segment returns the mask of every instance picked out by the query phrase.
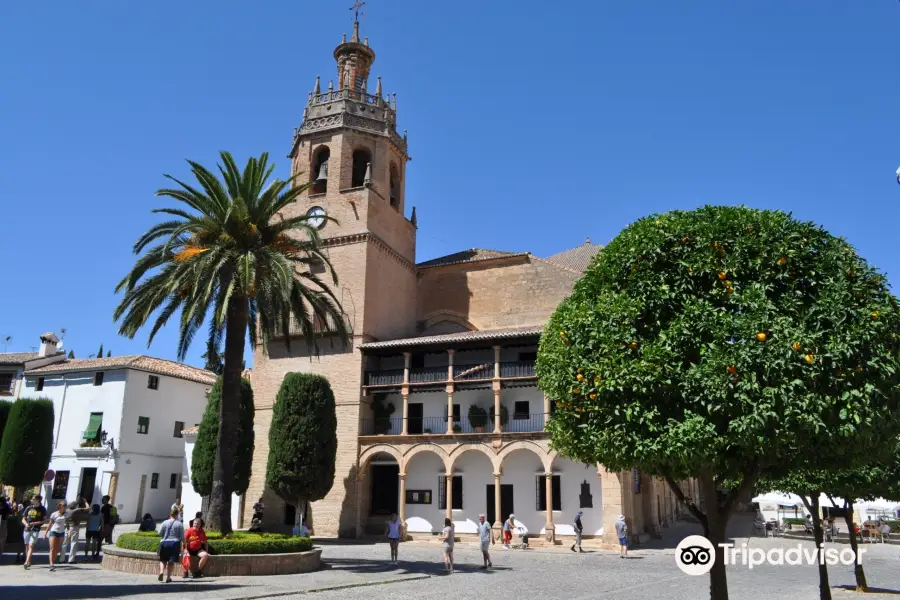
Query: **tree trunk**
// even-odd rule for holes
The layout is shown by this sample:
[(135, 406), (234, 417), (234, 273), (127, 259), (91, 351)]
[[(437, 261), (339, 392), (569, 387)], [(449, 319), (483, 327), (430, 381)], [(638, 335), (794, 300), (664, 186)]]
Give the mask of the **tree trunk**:
[(805, 496), (801, 496), (805, 505), (810, 512), (813, 520), (814, 538), (817, 551), (819, 578), (820, 600), (832, 600), (831, 592), (827, 569), (823, 556), (824, 552), (824, 539), (819, 501), (820, 492), (817, 490), (810, 493), (809, 501)]
[(704, 530), (704, 535), (713, 545), (715, 549), (715, 561), (710, 571), (710, 600), (728, 600), (728, 592), (725, 561), (725, 549), (719, 545), (726, 542), (726, 528), (729, 514), (722, 510), (717, 499), (715, 480), (710, 473), (699, 478), (702, 504), (705, 510), (706, 521), (701, 520)]
[(855, 560), (854, 572), (856, 581), (856, 592), (869, 592), (867, 582), (863, 567), (859, 561), (858, 548), (858, 542), (853, 525), (853, 511), (854, 509), (852, 500), (845, 500), (845, 521), (848, 527), (850, 543), (851, 548), (854, 554)]
[(220, 405), (220, 418), (217, 449), (214, 466), (212, 487), (208, 512), (210, 530), (217, 530), (226, 535), (232, 532), (231, 513), (233, 473), (233, 464), (237, 446), (237, 430), (239, 421), (241, 376), (248, 319), (248, 310), (247, 299), (236, 294), (230, 299), (226, 314), (226, 331), (222, 393)]

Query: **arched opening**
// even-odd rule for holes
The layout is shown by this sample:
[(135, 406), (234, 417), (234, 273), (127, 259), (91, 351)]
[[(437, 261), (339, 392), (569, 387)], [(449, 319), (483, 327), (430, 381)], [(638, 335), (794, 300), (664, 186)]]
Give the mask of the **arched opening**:
[(436, 452), (427, 450), (418, 452), (408, 457), (405, 467), (406, 471), (406, 526), (408, 532), (430, 533), (442, 530), (445, 510), (440, 508), (441, 502), (438, 496), (445, 474), (444, 459)]
[(390, 452), (378, 452), (368, 458), (362, 467), (367, 469), (366, 483), (368, 488), (368, 507), (362, 508), (368, 516), (365, 526), (366, 533), (382, 533), (385, 522), (390, 514), (398, 512), (399, 508), (399, 481), (400, 469), (398, 461)]
[(354, 151), (352, 157), (352, 176), (351, 187), (362, 187), (366, 182), (366, 174), (371, 162), (371, 154), (367, 149), (361, 148)]
[(400, 205), (400, 193), (401, 183), (399, 170), (395, 164), (391, 162), (389, 178), (390, 194), (390, 205), (399, 211)]
[[(510, 512), (514, 512), (516, 525), (531, 534), (540, 534), (546, 522), (546, 504), (545, 470), (541, 457), (533, 450), (527, 446), (514, 449), (502, 458), (502, 480), (501, 493), (506, 497), (501, 497), (502, 518), (508, 518)], [(512, 506), (504, 505), (511, 500)], [(509, 486), (505, 491), (503, 486)], [(554, 498), (558, 504), (559, 498)], [(558, 494), (554, 488), (554, 495)]]
[(312, 194), (318, 194), (327, 192), (328, 174), (328, 166), (330, 155), (330, 149), (326, 146), (322, 146), (315, 152), (313, 162), (313, 168), (310, 174), (311, 180), (313, 184), (311, 191)]
[[(491, 452), (489, 447), (475, 447), (464, 450), (455, 456), (453, 464), (454, 481), (452, 489), (452, 516), (457, 533), (477, 533), (478, 515), (484, 513), (488, 522), (496, 518), (495, 509), (494, 464), (487, 452)], [(445, 486), (444, 491), (444, 507), (447, 502)], [(500, 507), (504, 507), (502, 498)], [(503, 488), (501, 484), (501, 496)]]

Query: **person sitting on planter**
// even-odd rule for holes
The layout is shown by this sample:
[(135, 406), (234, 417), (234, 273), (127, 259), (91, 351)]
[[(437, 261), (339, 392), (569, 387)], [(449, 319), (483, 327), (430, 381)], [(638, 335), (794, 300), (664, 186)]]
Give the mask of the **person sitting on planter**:
[(146, 513), (143, 517), (139, 527), (139, 531), (145, 531), (149, 532), (152, 531), (156, 531), (155, 521), (150, 513)]
[(209, 558), (208, 543), (207, 536), (203, 527), (202, 519), (196, 518), (193, 523), (193, 526), (186, 531), (185, 536), (185, 543), (188, 555), (192, 558), (197, 556), (199, 559), (197, 570), (190, 574), (187, 569), (183, 570), (183, 577), (188, 578), (189, 574), (193, 577), (202, 577), (204, 568)]

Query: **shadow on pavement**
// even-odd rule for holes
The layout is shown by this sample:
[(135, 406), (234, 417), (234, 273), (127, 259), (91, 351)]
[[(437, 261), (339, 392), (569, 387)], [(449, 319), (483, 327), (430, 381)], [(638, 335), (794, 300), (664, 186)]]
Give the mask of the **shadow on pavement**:
[[(895, 590), (873, 587), (868, 587), (868, 593), (873, 594), (881, 594), (896, 595), (900, 595), (900, 590)], [(841, 585), (839, 586), (832, 586), (836, 589), (840, 589), (852, 592), (856, 591), (856, 585)]]
[(153, 581), (153, 585), (148, 584), (128, 585), (101, 585), (79, 584), (51, 585), (42, 584), (28, 585), (3, 585), (3, 596), (7, 598), (27, 598), (31, 600), (75, 600), (99, 598), (113, 598), (161, 593), (181, 595), (186, 595), (191, 593), (219, 591), (242, 586), (211, 584), (202, 585), (175, 583), (164, 584)]
[[(406, 561), (401, 559), (397, 566), (381, 560), (330, 558), (324, 558), (322, 568), (328, 570), (337, 570), (363, 574), (388, 573), (394, 573), (403, 575), (414, 574), (440, 575), (445, 573), (443, 562), (419, 561)], [(513, 570), (508, 567), (499, 567), (495, 566), (486, 571), (477, 564), (464, 563), (455, 565), (455, 572), (479, 572), (504, 571)]]

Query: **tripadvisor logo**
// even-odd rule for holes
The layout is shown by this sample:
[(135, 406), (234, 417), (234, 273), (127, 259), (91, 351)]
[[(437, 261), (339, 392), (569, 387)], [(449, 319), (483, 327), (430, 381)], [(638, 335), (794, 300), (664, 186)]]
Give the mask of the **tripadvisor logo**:
[[(849, 548), (842, 549), (818, 547), (805, 547), (801, 544), (787, 548), (774, 548), (767, 550), (760, 548), (748, 548), (745, 543), (736, 548), (734, 544), (723, 543), (718, 546), (723, 550), (722, 554), (724, 565), (742, 565), (752, 569), (757, 566), (765, 565), (784, 566), (826, 564), (832, 566), (839, 564), (848, 566), (856, 564), (857, 555)], [(682, 572), (693, 576), (706, 574), (711, 570), (716, 560), (715, 546), (706, 538), (698, 535), (685, 537), (676, 547), (675, 558), (676, 564)], [(859, 548), (859, 563), (862, 563), (862, 556), (866, 549)]]

